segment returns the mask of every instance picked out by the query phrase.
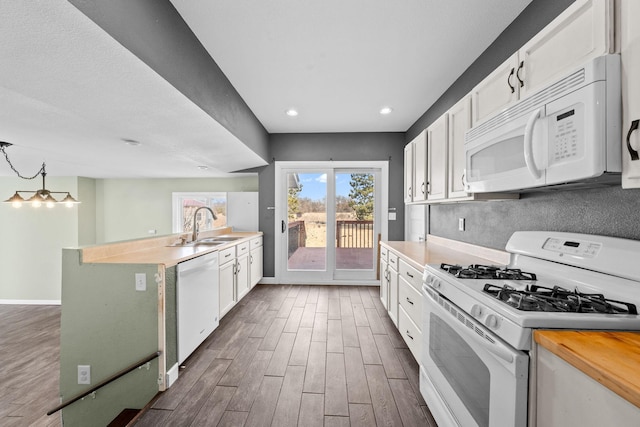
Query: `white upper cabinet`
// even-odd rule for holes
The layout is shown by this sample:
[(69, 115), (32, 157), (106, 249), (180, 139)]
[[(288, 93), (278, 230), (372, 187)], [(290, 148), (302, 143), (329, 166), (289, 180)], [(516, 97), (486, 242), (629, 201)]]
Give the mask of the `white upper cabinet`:
[(519, 68), (516, 74), (522, 82), (520, 90), (520, 98), (525, 97), (543, 88), (566, 73), (575, 69), (594, 58), (614, 51), (613, 10), (613, 0), (578, 0), (568, 8), (519, 50)]
[(520, 85), (516, 75), (516, 71), (519, 65), (517, 52), (515, 53), (488, 76), (472, 90), (473, 108), (473, 124), (477, 123), (499, 111), (514, 101), (518, 99), (519, 89)]
[(590, 60), (599, 56), (614, 52), (614, 0), (577, 0), (548, 25), (481, 82), (472, 91), (473, 113), (473, 125), (493, 115), (515, 101), (526, 97), (542, 89), (566, 73), (576, 69)]
[(466, 132), (471, 126), (471, 96), (467, 95), (452, 107), (448, 112), (448, 196), (450, 199), (466, 197), (470, 195), (464, 191), (465, 162), (465, 152), (464, 145)]
[(427, 154), (427, 197), (428, 201), (439, 200), (447, 199), (447, 142), (448, 134), (447, 123), (448, 115), (445, 113), (427, 128), (428, 153)]
[(620, 17), (619, 30), (621, 49), (623, 120), (622, 127), (622, 141), (623, 145), (622, 152), (622, 188), (640, 188), (640, 130), (639, 126), (640, 116), (640, 25), (638, 21), (640, 14), (640, 0), (620, 0)]
[(412, 141), (413, 147), (413, 155), (414, 159), (413, 164), (414, 168), (413, 179), (413, 201), (423, 201), (427, 199), (427, 133), (425, 129)]
[(404, 151), (404, 203), (411, 203), (413, 200), (413, 145), (414, 144), (410, 143), (405, 146)]

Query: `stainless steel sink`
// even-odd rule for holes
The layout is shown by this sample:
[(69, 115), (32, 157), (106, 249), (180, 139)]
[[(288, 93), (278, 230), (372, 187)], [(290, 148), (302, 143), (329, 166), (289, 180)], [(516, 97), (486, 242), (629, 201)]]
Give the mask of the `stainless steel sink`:
[(229, 242), (241, 239), (242, 237), (222, 236), (220, 237), (215, 237), (205, 240), (211, 240), (221, 242)]
[(166, 246), (173, 247), (185, 247), (206, 246), (216, 246), (224, 244), (224, 242), (222, 241), (215, 241), (211, 239), (203, 239), (195, 242), (180, 243), (176, 243)]

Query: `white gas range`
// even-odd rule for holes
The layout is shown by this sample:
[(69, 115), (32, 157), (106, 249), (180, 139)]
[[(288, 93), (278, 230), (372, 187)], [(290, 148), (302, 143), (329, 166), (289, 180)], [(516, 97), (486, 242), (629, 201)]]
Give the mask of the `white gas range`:
[(554, 232), (516, 232), (505, 247), (510, 254), (509, 266), (488, 266), (426, 265), (423, 279), (423, 347), (421, 365), (421, 390), (440, 426), (526, 426), (529, 361), (533, 329), (587, 329), (640, 330), (640, 316), (636, 313), (640, 303), (640, 242), (601, 236)]

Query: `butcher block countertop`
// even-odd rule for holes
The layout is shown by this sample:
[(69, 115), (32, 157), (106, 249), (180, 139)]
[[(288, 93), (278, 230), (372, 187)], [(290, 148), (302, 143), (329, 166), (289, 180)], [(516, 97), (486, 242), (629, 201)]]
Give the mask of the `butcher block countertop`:
[[(155, 238), (113, 243), (82, 248), (82, 263), (141, 264), (162, 264), (168, 267), (204, 254), (224, 249), (262, 235), (262, 232), (232, 232), (230, 227), (223, 229), (199, 233), (199, 238), (213, 237), (222, 235), (238, 237), (240, 239), (214, 246), (167, 246), (181, 239), (179, 234)], [(190, 233), (183, 235), (190, 240)]]
[(425, 264), (433, 264), (448, 263), (465, 265), (476, 264), (507, 265), (509, 257), (506, 252), (474, 245), (462, 242), (431, 235), (427, 235), (427, 241), (421, 242), (395, 241), (382, 241), (381, 245), (401, 254), (410, 262), (415, 269), (422, 270)]
[(568, 363), (635, 405), (640, 407), (640, 332), (575, 331), (559, 330), (539, 330), (534, 332), (534, 338), (536, 342)]

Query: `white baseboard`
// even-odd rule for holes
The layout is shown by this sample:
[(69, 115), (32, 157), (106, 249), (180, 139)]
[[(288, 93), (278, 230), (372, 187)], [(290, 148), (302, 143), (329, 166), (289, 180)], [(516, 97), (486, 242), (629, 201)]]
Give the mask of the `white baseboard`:
[(61, 300), (27, 300), (5, 299), (0, 299), (0, 305), (61, 305)]
[[(313, 285), (319, 285), (342, 286), (346, 285), (361, 286), (379, 286), (380, 282), (377, 280), (337, 280), (332, 282), (315, 282), (311, 281), (290, 283), (290, 284)], [(263, 277), (259, 283), (262, 284), (273, 285), (288, 284), (286, 283), (276, 281), (275, 277)]]
[(278, 284), (275, 279), (275, 277), (264, 277), (258, 282), (261, 284)]

